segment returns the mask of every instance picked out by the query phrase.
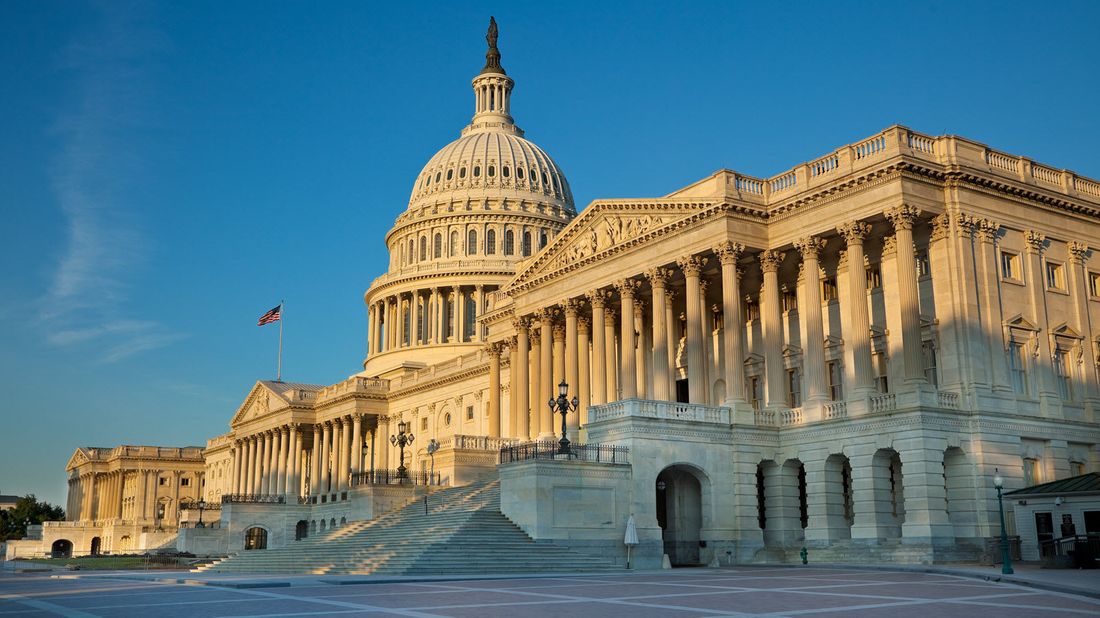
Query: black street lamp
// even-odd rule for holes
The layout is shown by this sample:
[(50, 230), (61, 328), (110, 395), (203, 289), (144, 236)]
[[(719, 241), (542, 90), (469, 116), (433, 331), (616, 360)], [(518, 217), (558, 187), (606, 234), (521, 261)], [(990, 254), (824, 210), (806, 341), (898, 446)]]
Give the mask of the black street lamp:
[(195, 526), (197, 528), (205, 528), (205, 525), (202, 520), (203, 513), (207, 505), (204, 499), (200, 498), (198, 502), (192, 503), (193, 506), (198, 509), (199, 513), (199, 519)]
[(1008, 540), (1006, 530), (1002, 496), (1003, 478), (999, 475), (999, 471), (995, 467), (995, 474), (993, 479), (993, 483), (997, 491), (1000, 519), (1001, 530), (1002, 568), (1002, 574), (1013, 574), (1014, 572), (1011, 562)]
[(359, 467), (360, 474), (363, 474), (367, 472), (366, 465), (368, 454), (368, 445), (364, 442), (361, 448), (360, 464)]
[(397, 470), (397, 475), (399, 479), (407, 478), (407, 469), (404, 463), (404, 457), (403, 452), (405, 447), (413, 443), (415, 436), (409, 432), (409, 423), (403, 420), (398, 423), (398, 433), (395, 435), (391, 435), (390, 440), (391, 444), (399, 447), (400, 464)]
[(562, 436), (559, 442), (559, 454), (568, 454), (571, 452), (569, 447), (570, 443), (567, 437), (567, 428), (566, 419), (569, 412), (578, 410), (579, 400), (574, 396), (572, 400), (567, 399), (568, 389), (568, 385), (564, 379), (558, 384), (558, 398), (549, 398), (548, 405), (552, 414), (556, 413), (560, 413), (562, 417), (562, 424), (561, 426)]

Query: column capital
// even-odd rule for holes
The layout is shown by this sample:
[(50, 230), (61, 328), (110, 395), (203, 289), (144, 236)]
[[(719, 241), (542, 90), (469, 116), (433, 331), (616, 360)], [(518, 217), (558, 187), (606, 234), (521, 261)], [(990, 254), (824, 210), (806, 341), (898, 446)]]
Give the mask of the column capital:
[(564, 325), (558, 324), (553, 325), (552, 333), (553, 341), (556, 342), (565, 340), (566, 332)]
[(718, 256), (719, 260), (722, 265), (732, 264), (736, 264), (740, 258), (745, 248), (743, 244), (726, 241), (713, 248), (713, 252)]
[(529, 323), (529, 318), (525, 317), (514, 317), (511, 322), (512, 328), (518, 333), (522, 331), (527, 331)]
[(503, 343), (499, 342), (494, 342), (483, 345), (484, 352), (490, 356), (499, 359), (502, 352)]
[(689, 255), (678, 259), (677, 264), (686, 275), (695, 276), (699, 276), (703, 267), (707, 263), (707, 259), (703, 257), (695, 255)]
[(1025, 233), (1025, 241), (1027, 245), (1027, 249), (1029, 253), (1041, 253), (1044, 247), (1046, 239), (1044, 234), (1041, 232), (1030, 230)]
[(539, 322), (548, 321), (552, 320), (553, 314), (552, 310), (548, 308), (539, 308), (533, 312), (535, 320)]
[(478, 293), (482, 292), (485, 286), (484, 284), (477, 284), (476, 283), (475, 288)]
[(761, 252), (758, 257), (760, 262), (762, 271), (766, 273), (769, 272), (775, 272), (777, 271), (785, 256), (784, 252), (769, 249)]
[(844, 238), (847, 245), (861, 245), (864, 239), (871, 232), (871, 226), (865, 222), (859, 221), (851, 221), (836, 227), (837, 233)]
[(881, 256), (884, 258), (888, 256), (896, 254), (896, 235), (890, 235), (883, 238)]
[(528, 338), (530, 346), (533, 347), (541, 343), (541, 328), (532, 328), (528, 334)]
[(890, 220), (896, 230), (911, 230), (921, 213), (920, 207), (905, 204), (886, 209), (883, 214)]
[(605, 318), (604, 316), (605, 325), (614, 326), (617, 312), (613, 307), (607, 307), (605, 310)]
[(1083, 242), (1077, 240), (1068, 242), (1068, 248), (1072, 261), (1078, 264), (1084, 264), (1089, 250), (1088, 245)]
[(614, 283), (614, 286), (621, 296), (633, 296), (635, 291), (640, 287), (640, 282), (632, 278), (625, 278)]
[(568, 298), (563, 300), (559, 303), (567, 317), (576, 317), (581, 307), (582, 303), (580, 299), (576, 298)]
[(1001, 226), (997, 223), (989, 219), (980, 219), (980, 226), (977, 232), (980, 241), (985, 242), (992, 243), (998, 234)]
[(608, 291), (601, 289), (586, 292), (585, 295), (593, 308), (602, 308), (606, 307), (609, 295)]
[(590, 322), (591, 324), (590, 318), (583, 316), (579, 316), (577, 322), (578, 332), (582, 332), (586, 333), (589, 332)]
[(660, 267), (655, 268), (651, 268), (645, 271), (644, 275), (649, 281), (651, 285), (654, 289), (660, 289), (665, 288), (673, 273), (671, 269)]
[(825, 247), (825, 242), (822, 238), (814, 236), (808, 236), (799, 239), (794, 242), (794, 247), (798, 250), (801, 255), (803, 260), (810, 259), (818, 259), (821, 251)]
[(950, 232), (951, 216), (947, 213), (942, 213), (932, 219), (931, 223), (932, 227), (932, 231), (929, 238), (930, 242), (934, 242), (946, 238)]

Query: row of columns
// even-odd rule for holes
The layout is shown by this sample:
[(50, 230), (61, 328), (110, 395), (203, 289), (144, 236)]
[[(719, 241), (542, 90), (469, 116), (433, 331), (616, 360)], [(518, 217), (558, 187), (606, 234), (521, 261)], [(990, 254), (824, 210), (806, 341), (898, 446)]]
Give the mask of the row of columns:
[[(284, 495), (317, 495), (347, 491), (352, 485), (352, 479), (363, 470), (364, 422), (361, 414), (332, 419), (306, 428), (296, 424), (279, 427), (237, 440), (233, 452), (233, 494)], [(305, 448), (305, 437), (310, 430), (312, 434), (310, 449)]]
[[(116, 470), (103, 473), (85, 473), (69, 480), (69, 488), (66, 514), (69, 521), (86, 521), (125, 518), (141, 520), (150, 520), (156, 517), (156, 503), (158, 495), (158, 479), (166, 473), (170, 478), (170, 486), (165, 497), (170, 499), (173, 507), (166, 512), (165, 520), (174, 521), (180, 498), (180, 482), (184, 472), (179, 470), (138, 469), (134, 470)], [(192, 478), (195, 483), (195, 494), (200, 496), (204, 472), (194, 472)], [(129, 501), (133, 506), (132, 512), (126, 512), (123, 506)], [(127, 479), (133, 480), (128, 488)]]
[[(591, 308), (591, 319), (579, 315), (580, 300), (574, 297), (514, 320), (515, 338), (507, 344), (512, 370), (511, 421), (514, 437), (535, 439), (552, 433), (550, 412), (538, 413), (563, 377), (579, 397), (582, 409), (622, 398), (674, 399), (677, 363), (672, 294), (667, 285), (675, 270), (662, 266), (641, 273), (650, 282), (651, 324), (645, 329), (639, 279), (635, 275), (615, 282), (622, 317), (616, 322), (615, 293), (603, 287), (584, 295)], [(901, 205), (883, 213), (895, 229), (904, 375), (906, 383), (924, 382), (919, 305), (913, 227), (921, 212), (913, 206)], [(836, 228), (846, 244), (846, 259), (851, 268), (848, 282), (851, 328), (843, 335), (853, 365), (852, 396), (867, 396), (874, 390), (863, 244), (872, 227), (864, 221), (852, 221)], [(728, 241), (712, 249), (721, 264), (722, 308), (722, 378), (726, 386), (725, 400), (708, 403), (731, 405), (745, 402), (744, 367), (745, 350), (739, 265), (746, 248)], [(802, 261), (803, 276), (799, 278), (800, 305), (805, 312), (804, 382), (808, 401), (823, 402), (830, 398), (826, 373), (819, 255), (826, 243), (821, 237), (808, 236), (793, 243)], [(709, 258), (692, 253), (675, 261), (684, 278), (686, 324), (684, 334), (689, 403), (707, 403), (710, 380), (705, 344), (711, 333), (706, 317), (706, 285), (702, 275)], [(769, 248), (757, 254), (763, 279), (761, 289), (766, 401), (769, 407), (786, 407), (787, 396), (783, 358), (784, 335), (779, 270), (787, 253)], [(490, 388), (490, 434), (499, 435), (501, 421), (492, 414), (500, 408), (500, 388)], [(492, 376), (497, 375), (503, 346), (498, 343), (490, 354)], [(578, 415), (569, 415), (569, 427), (577, 427)], [(560, 329), (554, 324), (562, 314), (565, 325)], [(645, 383), (652, 366), (652, 385)]]
[[(470, 341), (480, 342), (484, 340), (483, 328), (476, 323), (477, 316), (486, 307), (487, 286), (479, 284), (472, 287), (466, 286), (436, 287), (408, 292), (401, 292), (378, 299), (368, 305), (370, 338), (369, 347), (369, 356), (396, 349)], [(467, 332), (467, 298), (472, 298), (475, 302), (474, 328)], [(424, 328), (417, 327), (424, 322)]]

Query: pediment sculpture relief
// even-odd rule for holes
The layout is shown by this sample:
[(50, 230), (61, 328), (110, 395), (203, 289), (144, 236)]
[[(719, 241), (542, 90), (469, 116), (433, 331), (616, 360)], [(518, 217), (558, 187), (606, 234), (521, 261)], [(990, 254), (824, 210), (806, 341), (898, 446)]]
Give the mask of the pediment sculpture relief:
[(612, 247), (631, 240), (667, 223), (668, 217), (646, 214), (637, 216), (623, 215), (613, 215), (605, 217), (579, 233), (579, 237), (562, 252), (555, 265), (559, 268), (587, 258)]
[(259, 392), (251, 407), (250, 414), (251, 417), (259, 417), (268, 413), (269, 409), (268, 394), (265, 392)]

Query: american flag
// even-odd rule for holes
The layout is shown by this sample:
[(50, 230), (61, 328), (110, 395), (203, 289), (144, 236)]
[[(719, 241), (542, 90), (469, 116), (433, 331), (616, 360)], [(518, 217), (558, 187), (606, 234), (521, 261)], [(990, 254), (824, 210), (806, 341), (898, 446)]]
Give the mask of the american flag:
[(262, 326), (271, 323), (279, 321), (281, 318), (281, 305), (280, 305), (273, 308), (261, 316), (258, 321), (258, 326)]

